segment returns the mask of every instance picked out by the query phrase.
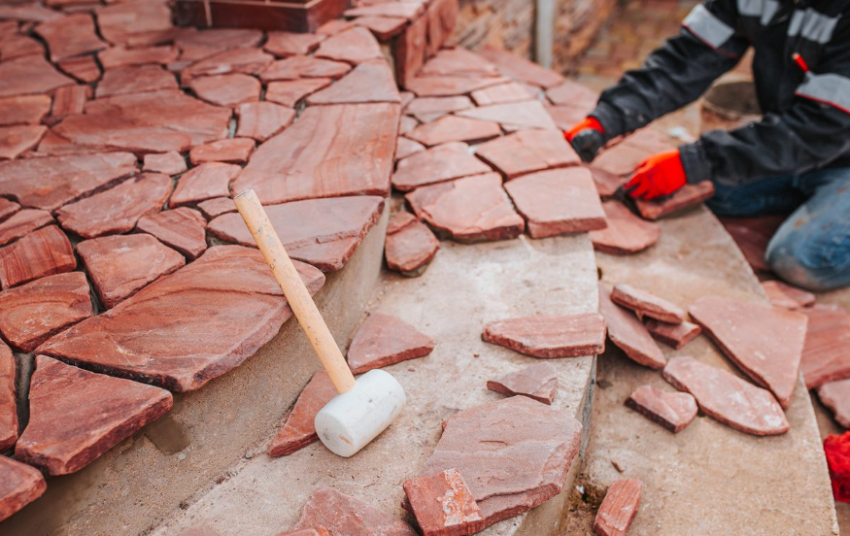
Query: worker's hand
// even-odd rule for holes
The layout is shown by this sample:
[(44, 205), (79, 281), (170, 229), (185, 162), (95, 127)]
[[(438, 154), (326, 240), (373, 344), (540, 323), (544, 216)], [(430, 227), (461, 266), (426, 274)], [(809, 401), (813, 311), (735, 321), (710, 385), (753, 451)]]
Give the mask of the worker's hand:
[(600, 123), (594, 117), (588, 117), (564, 133), (564, 137), (572, 146), (583, 162), (591, 162), (605, 143), (604, 129)]
[(682, 188), (687, 182), (686, 176), (678, 149), (651, 156), (642, 162), (635, 170), (631, 178), (625, 186), (625, 190), (630, 197), (646, 200), (650, 200), (670, 195)]

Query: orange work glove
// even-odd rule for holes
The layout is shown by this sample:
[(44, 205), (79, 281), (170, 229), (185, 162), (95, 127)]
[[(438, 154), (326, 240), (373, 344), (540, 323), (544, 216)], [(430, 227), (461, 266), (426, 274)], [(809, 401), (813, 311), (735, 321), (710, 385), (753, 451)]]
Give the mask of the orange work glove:
[(678, 149), (651, 156), (642, 162), (635, 170), (631, 178), (625, 186), (625, 190), (630, 197), (646, 200), (650, 200), (671, 195), (683, 187), (687, 181), (686, 174), (681, 161)]
[(564, 138), (570, 143), (576, 152), (584, 162), (591, 162), (605, 143), (604, 129), (597, 119), (592, 117), (588, 117), (564, 133)]

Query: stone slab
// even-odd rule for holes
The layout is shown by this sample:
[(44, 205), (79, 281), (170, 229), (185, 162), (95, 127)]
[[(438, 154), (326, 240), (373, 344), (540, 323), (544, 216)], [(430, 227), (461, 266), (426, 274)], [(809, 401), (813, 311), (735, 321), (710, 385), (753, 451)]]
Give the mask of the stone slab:
[(241, 172), (242, 168), (237, 165), (218, 162), (207, 162), (194, 167), (178, 179), (176, 187), (168, 202), (168, 206), (172, 208), (183, 205), (192, 205), (209, 199), (223, 197), (230, 197), (230, 184)]
[(95, 94), (97, 98), (111, 97), (121, 95), (125, 95), (164, 90), (176, 90), (178, 86), (175, 78), (172, 74), (158, 66), (151, 65), (136, 67), (126, 67), (110, 69), (105, 72), (102, 79), (98, 85)]
[(652, 222), (647, 222), (637, 217), (624, 205), (618, 201), (610, 200), (603, 202), (602, 206), (605, 213), (608, 226), (604, 229), (590, 232), (590, 235), (596, 250), (605, 253), (615, 255), (628, 255), (640, 252), (652, 246), (658, 241), (660, 234), (659, 226)]
[(165, 153), (144, 155), (143, 164), (143, 170), (156, 173), (161, 173), (167, 175), (176, 175), (184, 172), (188, 169), (184, 157), (175, 151)]
[(171, 14), (166, 3), (157, 1), (147, 2), (119, 2), (106, 6), (99, 6), (96, 10), (97, 20), (102, 36), (114, 44), (121, 44), (130, 40), (135, 36), (158, 31), (164, 31), (171, 28)]
[(217, 106), (234, 106), (245, 103), (259, 101), (262, 90), (262, 85), (256, 77), (238, 73), (220, 75), (206, 76), (192, 80), (189, 84), (190, 89), (201, 99)]
[(430, 229), (424, 224), (408, 213), (400, 212), (393, 215), (390, 221), (385, 242), (385, 255), (387, 267), (408, 276), (418, 276), (425, 270), (436, 254), (440, 247), (440, 243)]
[(414, 154), (425, 150), (425, 147), (420, 143), (401, 136), (397, 140), (396, 154), (395, 158), (397, 162)]
[(265, 99), (272, 102), (291, 108), (294, 108), (308, 96), (317, 91), (330, 85), (334, 81), (330, 78), (302, 78), (304, 79), (276, 81), (269, 83), (266, 90)]
[(38, 124), (47, 114), (50, 109), (51, 101), (49, 95), (27, 95), (0, 99), (0, 125), (5, 126), (27, 124)]
[(354, 374), (360, 374), (376, 368), (381, 368), (408, 360), (426, 356), (432, 352), (436, 344), (433, 339), (422, 333), (414, 327), (393, 316), (380, 313), (372, 313), (359, 328), (348, 349), (347, 358), (349, 366)]
[(483, 528), (483, 519), (476, 503), (461, 474), (455, 469), (449, 469), (435, 475), (410, 479), (403, 482), (407, 499), (415, 516), (420, 529), (425, 536), (461, 536), (475, 533)]
[(75, 84), (74, 80), (58, 72), (53, 66), (40, 56), (28, 56), (0, 62), (0, 97), (7, 97), (24, 95), (49, 93), (60, 87)]
[(319, 34), (290, 32), (286, 31), (268, 32), (266, 43), (263, 46), (264, 50), (280, 58), (283, 58), (296, 55), (306, 55), (314, 51), (325, 38), (325, 36)]
[(459, 116), (486, 121), (498, 122), (505, 130), (510, 132), (527, 129), (540, 129), (556, 131), (557, 127), (541, 102), (537, 100), (488, 105), (462, 111), (455, 113)]
[(193, 28), (188, 28), (175, 36), (174, 42), (181, 50), (180, 60), (192, 62), (206, 58), (223, 51), (241, 48), (248, 48), (258, 46), (264, 37), (263, 32), (255, 29), (231, 28), (223, 28), (207, 29), (203, 31), (197, 31)]
[(513, 82), (506, 83), (475, 91), (471, 93), (472, 98), (478, 106), (485, 106), (493, 104), (500, 104), (525, 101), (535, 99), (536, 95), (526, 86), (522, 84)]
[(51, 60), (55, 62), (68, 58), (98, 51), (109, 46), (98, 38), (92, 15), (83, 13), (69, 15), (49, 21), (37, 25), (35, 31), (47, 42)]
[(17, 212), (22, 208), (19, 204), (4, 198), (0, 198), (0, 221), (4, 221)]
[(812, 389), (831, 381), (850, 378), (850, 359), (844, 351), (850, 339), (850, 314), (841, 309), (816, 306), (800, 311), (809, 318), (800, 367), (807, 389)]
[(826, 383), (817, 388), (818, 397), (821, 403), (831, 411), (836, 422), (844, 428), (850, 428), (850, 380), (839, 380)]
[(351, 66), (347, 63), (308, 56), (297, 55), (281, 60), (275, 61), (259, 74), (260, 79), (265, 83), (284, 80), (297, 80), (303, 78), (323, 78), (338, 79), (351, 70)]
[(638, 512), (642, 487), (642, 483), (635, 479), (616, 481), (608, 490), (602, 503), (599, 508), (594, 524), (594, 532), (599, 536), (625, 536), (629, 526)]
[(452, 142), (475, 142), (482, 141), (496, 137), (502, 133), (498, 124), (494, 122), (462, 117), (458, 117), (454, 115), (448, 115), (432, 122), (419, 125), (410, 132), (406, 136), (429, 147)]
[(813, 306), (816, 301), (815, 295), (807, 291), (792, 286), (777, 280), (770, 280), (761, 282), (762, 287), (771, 303), (775, 306), (790, 309), (798, 309)]
[(418, 97), (442, 97), (468, 95), (475, 91), (510, 81), (504, 77), (480, 76), (425, 76), (416, 76), (404, 82), (403, 87), (412, 92)]
[(101, 79), (101, 70), (94, 56), (78, 56), (80, 57), (69, 58), (57, 63), (60, 70), (70, 75), (78, 81), (83, 83), (90, 84), (96, 82)]
[(355, 68), (329, 87), (320, 90), (308, 96), (306, 100), (308, 105), (337, 104), (374, 103), (382, 102), (400, 103), (400, 97), (393, 73), (384, 59), (375, 59), (359, 63)]
[(608, 336), (613, 343), (625, 352), (629, 358), (640, 364), (653, 369), (661, 369), (665, 367), (667, 360), (644, 326), (633, 313), (615, 304), (612, 300), (612, 290), (607, 284), (599, 283), (599, 310), (606, 322), (608, 330)]
[(485, 47), (477, 53), (490, 62), (496, 65), (499, 71), (506, 76), (542, 88), (551, 88), (563, 83), (564, 78), (553, 71), (531, 62), (507, 51), (489, 47)]
[(548, 359), (600, 354), (604, 351), (606, 328), (604, 319), (597, 313), (577, 315), (540, 315), (514, 318), (492, 322), (485, 325), (482, 337), (485, 341), (502, 346), (532, 357)]
[(4, 456), (0, 456), (0, 506), (0, 521), (7, 519), (24, 507), (35, 500), (43, 494), (47, 487), (43, 476), (37, 469)]
[(327, 528), (333, 534), (343, 534), (355, 536), (366, 536), (372, 534), (379, 534), (383, 536), (416, 536), (416, 532), (404, 522), (363, 501), (343, 494), (335, 489), (327, 487), (323, 487), (314, 491), (310, 496), (302, 511), (301, 516), (294, 528), (301, 529), (322, 526)]
[(699, 325), (685, 321), (678, 325), (662, 322), (652, 319), (647, 319), (645, 325), (650, 334), (656, 339), (675, 349), (680, 349), (701, 334), (702, 330)]
[(5, 160), (12, 160), (34, 149), (47, 131), (47, 127), (40, 125), (18, 125), (14, 126), (0, 127), (0, 161)]
[[(278, 134), (292, 123), (296, 114), (295, 110), (270, 102), (241, 103), (236, 109), (236, 115), (238, 119), (238, 128), (236, 132), (236, 137), (251, 138), (261, 143)], [(266, 97), (268, 100), (268, 89)]]
[[(0, 450), (5, 451), (13, 447), (18, 438), (19, 428), (16, 394), (16, 363), (12, 351), (4, 342), (0, 341)], [(0, 520), (4, 516), (0, 515)]]
[(694, 396), (688, 393), (665, 391), (649, 385), (644, 385), (637, 388), (626, 401), (625, 405), (672, 432), (677, 433), (686, 428), (694, 419), (699, 411)]
[(463, 96), (456, 96), (452, 97), (428, 97), (414, 98), (404, 109), (405, 113), (413, 116), (418, 120), (422, 122), (429, 122), (454, 112), (468, 109), (474, 106), (469, 97)]
[(9, 217), (0, 222), (0, 245), (5, 245), (28, 234), (37, 229), (41, 228), (55, 222), (49, 212), (38, 209), (24, 209), (17, 211)]
[(417, 153), (399, 162), (392, 177), (392, 184), (395, 189), (404, 192), (410, 191), (418, 187), (452, 180), (467, 176), (491, 172), (490, 168), (472, 155), (467, 144), (460, 142), (449, 142)]
[(551, 364), (545, 362), (536, 364), (500, 377), (494, 380), (487, 380), (487, 389), (511, 396), (521, 395), (545, 404), (551, 405), (557, 391), (557, 372)]
[(175, 61), (179, 55), (179, 51), (176, 47), (170, 46), (143, 47), (141, 48), (127, 48), (123, 46), (117, 46), (102, 51), (98, 53), (98, 60), (105, 70), (111, 70), (116, 68), (143, 65), (167, 65)]
[(614, 287), (611, 298), (614, 303), (635, 312), (639, 318), (648, 317), (670, 324), (678, 325), (684, 322), (685, 311), (677, 305), (656, 296), (646, 291), (627, 284), (619, 284)]
[(205, 218), (195, 210), (185, 207), (178, 208), (145, 216), (138, 220), (137, 230), (152, 235), (168, 246), (174, 248), (186, 257), (189, 261), (193, 261), (206, 251), (207, 247), (205, 230), (206, 222)]
[(324, 370), (317, 371), (298, 397), (292, 410), (272, 441), (269, 450), (269, 455), (273, 457), (285, 456), (297, 451), (318, 440), (318, 436), (314, 424), (315, 417), (318, 413), (332, 398), (338, 394), (328, 375)]
[(642, 217), (647, 219), (653, 221), (689, 208), (691, 208), (714, 196), (714, 185), (709, 181), (704, 181), (697, 184), (688, 184), (672, 195), (662, 200), (645, 201), (643, 200), (635, 200), (635, 204)]
[(528, 173), (569, 166), (578, 166), (581, 162), (579, 157), (565, 140), (559, 131), (524, 130), (482, 144), (476, 147), (476, 155), (498, 170), (509, 180)]
[(197, 207), (208, 220), (211, 220), (221, 215), (228, 213), (237, 211), (235, 204), (231, 198), (222, 198), (224, 197), (211, 199), (198, 203)]
[(56, 225), (50, 225), (31, 233), (11, 244), (0, 248), (0, 285), (4, 290), (45, 276), (73, 271), (76, 267), (76, 260), (70, 242), (63, 232)]
[(192, 164), (196, 166), (210, 162), (220, 162), (236, 164), (246, 164), (255, 147), (255, 140), (248, 138), (229, 138), (195, 146), (189, 151), (189, 159)]
[(215, 54), (192, 64), (180, 72), (180, 81), (183, 86), (188, 86), (194, 79), (205, 76), (220, 75), (234, 73), (253, 75), (259, 74), (274, 61), (274, 57), (262, 51), (262, 49), (245, 47), (228, 50)]
[(370, 30), (379, 41), (387, 41), (401, 33), (404, 29), (407, 23), (404, 19), (379, 16), (362, 16), (351, 21), (356, 25), (364, 27)]
[(33, 55), (44, 56), (45, 50), (42, 43), (32, 37), (18, 33), (14, 33), (10, 35), (4, 34), (0, 39), (0, 55), (5, 61), (26, 56)]
[(361, 27), (354, 27), (329, 37), (322, 42), (314, 53), (315, 57), (354, 64), (358, 64), (371, 60), (379, 60), (384, 61), (379, 44), (369, 30)]
[(47, 119), (47, 124), (55, 124), (70, 115), (78, 115), (84, 113), (86, 102), (92, 97), (92, 89), (88, 86), (76, 85), (66, 86), (56, 89), (53, 95), (53, 102), (50, 115)]

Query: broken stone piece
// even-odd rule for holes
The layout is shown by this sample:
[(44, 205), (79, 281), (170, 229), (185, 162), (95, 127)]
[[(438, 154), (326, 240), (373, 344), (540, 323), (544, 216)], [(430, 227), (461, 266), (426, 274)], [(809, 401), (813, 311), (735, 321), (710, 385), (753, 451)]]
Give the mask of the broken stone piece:
[(337, 79), (352, 69), (351, 65), (343, 62), (322, 59), (310, 56), (298, 55), (274, 62), (259, 74), (261, 80), (265, 83), (282, 80), (298, 80), (303, 78), (312, 79), (316, 78)]
[(124, 67), (107, 70), (97, 88), (95, 95), (100, 98), (163, 90), (177, 90), (178, 86), (175, 77), (167, 71), (156, 65), (147, 65), (136, 67)]
[(40, 42), (32, 37), (17, 32), (17, 24), (13, 30), (9, 31), (2, 27), (0, 29), (5, 33), (0, 34), (0, 56), (6, 61), (17, 58), (33, 55), (43, 56), (45, 52), (44, 48)]
[(91, 98), (92, 94), (91, 87), (80, 85), (60, 87), (54, 93), (52, 106), (50, 115), (47, 119), (47, 123), (54, 124), (71, 115), (76, 115), (84, 113), (87, 100)]
[(19, 204), (4, 198), (0, 198), (0, 222), (5, 221), (14, 214), (18, 212), (21, 208)]
[(501, 134), (501, 129), (497, 123), (452, 115), (448, 115), (434, 121), (417, 126), (406, 136), (429, 147), (450, 142), (462, 141), (467, 142), (474, 142), (481, 141), (496, 137)]
[(698, 411), (697, 403), (690, 393), (664, 391), (648, 385), (644, 385), (637, 388), (626, 401), (627, 406), (674, 433), (678, 433), (689, 425), (697, 415)]
[(405, 107), (405, 113), (413, 116), (418, 120), (424, 123), (430, 122), (439, 118), (457, 111), (468, 109), (474, 106), (469, 97), (463, 96), (455, 96), (453, 97), (433, 97), (415, 98)]
[(239, 73), (228, 74), (200, 77), (191, 81), (189, 87), (198, 97), (212, 104), (220, 106), (235, 106), (243, 103), (259, 101), (262, 88), (260, 81), (252, 76)]
[(195, 167), (180, 177), (174, 191), (169, 200), (169, 207), (173, 208), (182, 205), (195, 204), (201, 201), (219, 197), (230, 197), (230, 184), (241, 172), (242, 168), (237, 165), (214, 162), (208, 162)]
[(0, 522), (8, 518), (39, 497), (46, 491), (46, 484), (42, 473), (33, 467), (4, 456), (0, 456)]
[(784, 413), (774, 397), (769, 391), (755, 386), (724, 370), (701, 363), (688, 356), (672, 358), (663, 370), (663, 377), (677, 389), (688, 392), (694, 396), (703, 412), (718, 421), (742, 432), (760, 436), (784, 434), (788, 431), (789, 425)]
[(47, 131), (47, 127), (40, 125), (18, 125), (16, 126), (0, 127), (0, 160), (11, 160), (30, 150), (34, 149)]
[(603, 202), (603, 209), (606, 215), (608, 228), (591, 232), (590, 236), (595, 250), (612, 255), (628, 255), (642, 251), (655, 244), (660, 236), (660, 230), (656, 223), (645, 221), (636, 216), (622, 203), (618, 201), (611, 200)]
[(237, 211), (235, 204), (231, 198), (220, 197), (208, 200), (198, 203), (197, 207), (208, 220), (211, 220), (221, 215), (228, 213)]
[(388, 41), (403, 31), (406, 26), (407, 21), (403, 19), (379, 16), (362, 16), (351, 21), (356, 25), (367, 28), (381, 41)]
[(185, 264), (183, 256), (159, 242), (156, 238), (147, 234), (134, 234), (110, 236), (81, 242), (77, 247), (77, 251), (83, 264), (91, 279), (100, 300), (105, 308), (110, 309), (160, 277), (173, 272)]
[(5, 126), (31, 124), (39, 124), (49, 111), (51, 104), (51, 98), (47, 95), (27, 95), (0, 99), (0, 126)]
[(315, 57), (354, 64), (358, 64), (371, 60), (379, 60), (384, 61), (378, 42), (368, 29), (360, 27), (353, 27), (349, 29), (334, 35), (323, 41), (315, 52)]
[(50, 59), (55, 62), (68, 58), (100, 50), (107, 48), (107, 44), (100, 40), (96, 32), (94, 21), (91, 14), (79, 13), (69, 15), (37, 25), (35, 31), (47, 42), (50, 53)]
[(70, 242), (64, 233), (56, 225), (50, 225), (25, 236), (11, 244), (0, 248), (0, 285), (4, 290), (48, 275), (70, 272), (76, 268), (76, 260)]
[(491, 165), (503, 174), (508, 180), (532, 172), (569, 166), (576, 166), (580, 164), (580, 159), (559, 131), (523, 130), (518, 132), (487, 142), (476, 147), (476, 155)]
[(436, 474), (406, 480), (403, 485), (409, 503), (420, 529), (425, 536), (460, 536), (472, 534), (481, 530), (484, 522), (479, 509), (461, 474), (455, 469), (449, 469)]
[(278, 57), (283, 58), (296, 55), (306, 55), (314, 51), (325, 38), (323, 35), (311, 33), (302, 33), (282, 31), (268, 32), (267, 41), (262, 47), (268, 52)]
[[(31, 382), (29, 397), (30, 405), (30, 421), (16, 445), (15, 455), (17, 459), (44, 469), (52, 476), (72, 473), (81, 469), (144, 426), (162, 416), (172, 407), (173, 399), (168, 391), (144, 384), (86, 371), (39, 354), (36, 359), (37, 367)], [(85, 426), (86, 434), (79, 433), (80, 426)], [(74, 419), (69, 419), (67, 415), (74, 415)]]
[[(428, 227), (408, 213), (396, 213), (391, 218), (390, 226), (387, 231), (385, 242), (385, 255), (388, 268), (402, 273), (407, 276), (417, 276), (422, 274), (425, 268), (435, 256), (440, 247), (439, 241)], [(407, 216), (411, 219), (390, 233), (390, 227), (393, 227), (393, 221), (398, 222), (399, 218), (407, 220)]]
[(396, 154), (395, 158), (397, 162), (410, 156), (425, 150), (425, 147), (420, 143), (401, 136), (397, 140)]
[(333, 535), (364, 535), (399, 536), (417, 536), (416, 532), (407, 524), (375, 507), (358, 499), (344, 495), (336, 490), (328, 487), (320, 487), (311, 494), (305, 505), (299, 520), (295, 525), (295, 529), (301, 529), (319, 527), (325, 527)]
[(298, 397), (292, 410), (270, 446), (269, 455), (273, 457), (278, 457), (288, 455), (318, 440), (318, 436), (315, 428), (314, 421), (317, 414), (332, 398), (338, 394), (328, 375), (323, 369), (314, 374), (310, 381)]
[(137, 230), (152, 235), (165, 244), (179, 251), (191, 261), (200, 256), (207, 249), (205, 228), (206, 220), (201, 214), (194, 210), (186, 207), (180, 207), (175, 209), (144, 216), (138, 221)]
[[(19, 427), (17, 411), (16, 390), (16, 363), (12, 351), (4, 342), (0, 340), (0, 451), (5, 451), (13, 446), (17, 440)], [(0, 520), (2, 520), (2, 513), (3, 493), (0, 491)]]
[(465, 143), (454, 142), (436, 146), (413, 155), (398, 163), (396, 171), (392, 178), (392, 184), (398, 191), (407, 192), (421, 186), (443, 182), (467, 176), (491, 172), (490, 168), (470, 153), (469, 148)]
[(540, 101), (536, 100), (481, 106), (472, 109), (456, 112), (458, 116), (490, 122), (495, 122), (499, 124), (506, 130), (510, 132), (527, 129), (539, 129), (557, 131), (556, 125)]
[(176, 152), (172, 151), (167, 153), (157, 154), (149, 154), (144, 156), (143, 166), (143, 170), (156, 173), (161, 173), (167, 175), (176, 175), (185, 172), (187, 168), (186, 162), (183, 156)]
[(834, 417), (840, 426), (846, 429), (850, 429), (850, 380), (840, 380), (826, 383), (817, 388), (818, 396), (822, 404), (832, 411)]
[(420, 123), (413, 117), (405, 115), (401, 117), (400, 121), (399, 130), (399, 135), (407, 135), (415, 129)]
[(278, 134), (292, 123), (296, 114), (295, 110), (270, 102), (253, 102), (239, 105), (236, 109), (238, 120), (238, 128), (236, 132), (236, 137), (243, 138), (249, 138), (262, 142)]
[(735, 218), (723, 217), (718, 219), (733, 239), (754, 271), (758, 273), (772, 271), (765, 259), (765, 253), (770, 240), (787, 217), (782, 215), (770, 215), (765, 216), (742, 218)]
[(619, 284), (614, 287), (611, 297), (612, 301), (618, 305), (634, 311), (639, 318), (647, 317), (671, 324), (681, 324), (685, 317), (685, 312), (678, 306), (641, 289), (625, 284)]
[(429, 355), (433, 351), (435, 344), (433, 340), (420, 332), (412, 326), (393, 316), (375, 312), (371, 314), (358, 330), (349, 347), (347, 355), (349, 366), (354, 374), (360, 374), (373, 369), (386, 367), (400, 362)]
[(603, 317), (596, 313), (573, 315), (538, 315), (508, 319), (489, 323), (484, 328), (482, 337), (485, 341), (502, 346), (532, 357), (548, 359), (597, 355), (604, 352), (606, 327)]
[(599, 311), (606, 321), (610, 340), (635, 362), (653, 369), (662, 369), (667, 362), (663, 354), (642, 323), (630, 312), (615, 304), (611, 299), (612, 289), (605, 284), (599, 283)]
[(487, 389), (511, 396), (518, 395), (526, 396), (544, 404), (551, 405), (557, 391), (558, 383), (557, 372), (551, 364), (543, 362), (528, 367), (501, 377), (496, 380), (487, 380)]
[[(57, 63), (58, 68), (73, 77), (81, 83), (90, 84), (98, 81), (101, 77), (101, 70), (93, 55), (88, 55), (84, 56), (79, 56), (63, 60)], [(0, 50), (1, 55), (3, 50)]]
[(297, 80), (288, 80), (272, 82), (268, 84), (265, 97), (266, 101), (270, 101), (292, 109), (299, 104), (304, 98), (330, 85), (334, 81), (329, 78), (305, 78)]
[(18, 211), (0, 223), (0, 245), (4, 245), (24, 236), (37, 229), (41, 228), (55, 222), (49, 212), (38, 209), (24, 209)]
[(72, 272), (42, 278), (24, 285), (0, 292), (0, 332), (11, 345), (24, 352), (30, 352), (52, 335), (92, 315), (93, 311), (91, 302), (89, 286), (84, 273)]
[(179, 52), (177, 48), (170, 46), (165, 46), (134, 48), (128, 48), (121, 46), (117, 46), (102, 51), (98, 53), (98, 58), (104, 69), (108, 71), (117, 68), (152, 64), (167, 65), (176, 60)]
[(843, 309), (833, 309), (820, 306), (810, 307), (799, 311), (809, 319), (800, 367), (807, 389), (812, 389), (832, 381), (850, 378), (850, 357), (844, 350), (850, 342), (850, 315)]
[(445, 48), (440, 50), (426, 62), (420, 71), (420, 75), (435, 76), (464, 76), (487, 77), (500, 77), (498, 70), (493, 64), (478, 54), (461, 47)]
[(181, 50), (180, 60), (194, 62), (222, 51), (240, 48), (249, 48), (258, 46), (264, 37), (263, 31), (252, 29), (219, 28), (221, 29), (206, 29), (202, 31), (185, 31), (176, 35), (174, 41)]
[(771, 303), (775, 306), (790, 309), (799, 309), (811, 306), (815, 304), (816, 298), (814, 294), (787, 284), (777, 280), (770, 280), (768, 281), (763, 281), (761, 285)]
[(659, 321), (652, 319), (646, 319), (645, 325), (650, 334), (656, 339), (675, 349), (679, 349), (701, 334), (702, 330), (699, 325), (685, 321), (677, 325)]
[(233, 138), (231, 139), (225, 139), (194, 147), (190, 151), (189, 155), (190, 161), (193, 165), (198, 165), (209, 162), (220, 162), (238, 164), (245, 164), (256, 146), (254, 140), (249, 138)]
[(796, 385), (806, 334), (808, 320), (805, 315), (758, 303), (747, 303), (734, 300), (712, 297), (705, 297), (692, 304), (689, 310), (691, 316), (721, 349), (725, 355), (758, 384), (772, 391), (783, 408), (787, 408)]
[(400, 103), (400, 98), (397, 86), (393, 74), (385, 60), (380, 59), (363, 62), (357, 65), (354, 69), (332, 85), (308, 96), (307, 101), (308, 105), (333, 104), (354, 104), (359, 103), (382, 102)]
[(60, 87), (75, 84), (74, 80), (58, 72), (49, 62), (39, 55), (27, 56), (0, 62), (0, 97), (5, 97), (34, 94), (47, 94)]
[(172, 29), (171, 13), (167, 3), (163, 2), (151, 1), (153, 2), (108, 2), (108, 6), (99, 6), (95, 9), (99, 29), (104, 38), (117, 45), (128, 43), (135, 38), (143, 37), (150, 33), (167, 32)]
[(371, 5), (366, 5), (349, 9), (344, 12), (345, 17), (379, 16), (405, 19), (410, 20), (418, 17), (423, 12), (423, 4), (415, 2), (405, 2), (401, 3), (391, 2), (386, 3), (375, 3)]
[(664, 133), (652, 127), (648, 127), (639, 130), (628, 136), (612, 147), (602, 151), (593, 163), (593, 168), (600, 170), (609, 175), (618, 179), (620, 183), (624, 183), (628, 175), (632, 173), (637, 166), (650, 155), (677, 148), (671, 142), (669, 137)]
[(236, 73), (252, 75), (258, 74), (266, 68), (274, 61), (274, 57), (257, 48), (237, 48), (218, 53), (194, 63), (182, 70), (180, 74), (181, 84), (186, 87), (195, 79), (201, 77)]
[(641, 481), (636, 479), (619, 480), (610, 486), (598, 511), (594, 523), (594, 532), (599, 536), (626, 536), (628, 528), (638, 511), (642, 486)]

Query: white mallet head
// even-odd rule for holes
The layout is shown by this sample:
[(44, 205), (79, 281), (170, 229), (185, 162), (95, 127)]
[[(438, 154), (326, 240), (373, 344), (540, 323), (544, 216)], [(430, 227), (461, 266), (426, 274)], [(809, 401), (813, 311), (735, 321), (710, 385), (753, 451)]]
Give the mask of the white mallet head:
[(336, 395), (315, 417), (315, 427), (319, 438), (330, 451), (342, 457), (350, 457), (358, 452), (390, 425), (401, 412), (406, 402), (406, 397), (402, 387), (393, 376), (382, 370), (374, 369), (358, 378), (354, 388), (347, 392)]

